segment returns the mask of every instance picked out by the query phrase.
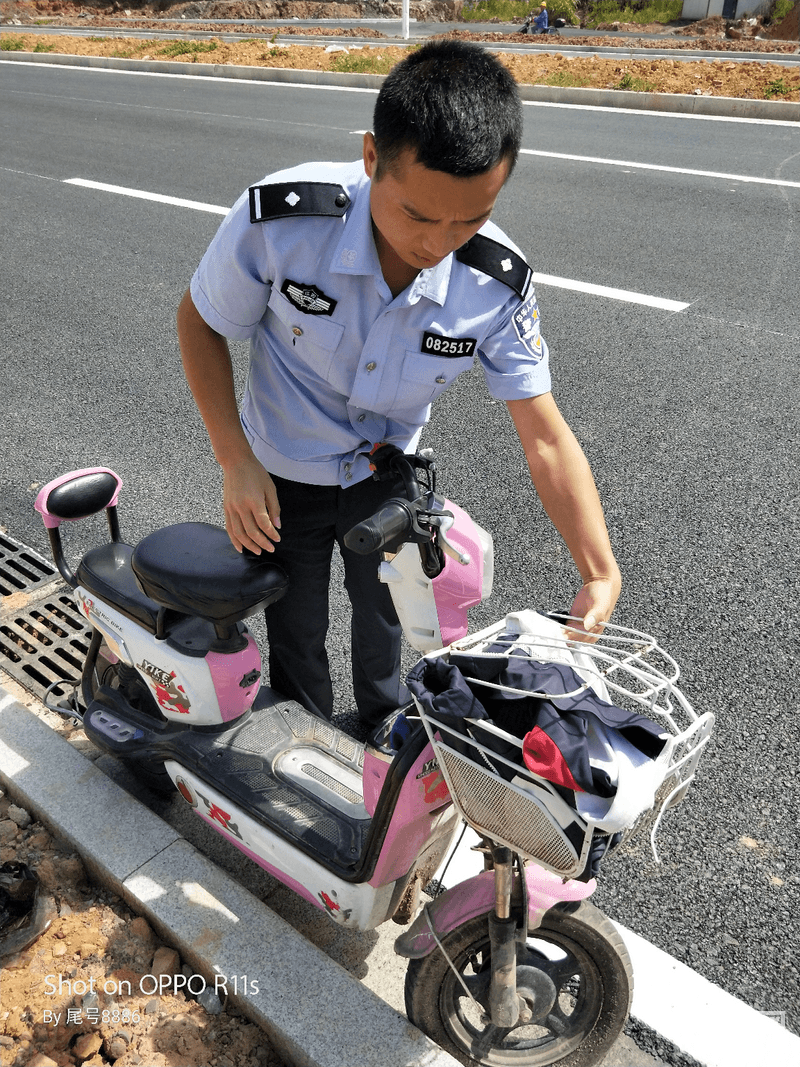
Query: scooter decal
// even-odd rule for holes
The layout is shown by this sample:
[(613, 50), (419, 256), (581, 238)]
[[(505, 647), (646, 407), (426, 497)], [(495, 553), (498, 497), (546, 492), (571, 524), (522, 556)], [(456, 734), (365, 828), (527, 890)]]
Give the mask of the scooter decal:
[(244, 841), (244, 838), (240, 832), (237, 825), (231, 822), (231, 815), (226, 812), (215, 803), (209, 800), (197, 789), (197, 794), (203, 802), (206, 808), (206, 817), (210, 820), (218, 822), (223, 828), (227, 832), (236, 837), (239, 841)]
[(189, 714), (191, 704), (182, 686), (177, 684), (175, 671), (169, 673), (144, 659), (139, 665), (139, 669), (153, 680), (153, 686), (157, 703), (164, 710), (182, 714)]
[(421, 771), (417, 774), (416, 779), (419, 780), (430, 774), (430, 773), (439, 769), (438, 759), (434, 758), (423, 764)]
[(76, 593), (79, 609), (83, 611), (89, 621), (92, 621), (91, 616), (93, 615), (115, 631), (122, 632), (122, 627), (102, 611), (93, 600), (85, 595), (78, 589)]
[[(330, 916), (335, 918), (339, 921), (347, 922), (353, 909), (347, 909), (341, 912), (341, 905), (336, 902), (324, 891), (320, 891), (318, 897), (323, 904), (326, 911)], [(334, 915), (337, 911), (341, 914), (338, 916)]]
[(423, 800), (426, 805), (429, 805), (446, 800), (449, 795), (448, 788), (441, 771), (437, 767), (422, 779), (423, 793)]

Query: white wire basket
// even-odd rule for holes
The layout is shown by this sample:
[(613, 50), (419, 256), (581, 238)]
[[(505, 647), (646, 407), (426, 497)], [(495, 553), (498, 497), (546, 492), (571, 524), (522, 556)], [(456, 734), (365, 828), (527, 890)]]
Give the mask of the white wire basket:
[(537, 662), (565, 664), (579, 675), (579, 687), (567, 693), (520, 690), (464, 676), (479, 701), (485, 688), (542, 698), (574, 697), (590, 689), (605, 702), (644, 716), (663, 729), (664, 746), (654, 759), (648, 758), (612, 732), (612, 742), (601, 726), (590, 762), (603, 765), (617, 788), (613, 798), (602, 798), (586, 792), (567, 793), (527, 767), (522, 756), (523, 740), (503, 730), (487, 719), (465, 721), (469, 727), (477, 727), (486, 741), (496, 735), (506, 752), (511, 744), (512, 758), (501, 755), (493, 747), (455, 729), (414, 699), (453, 800), (465, 820), (481, 834), (564, 877), (585, 876), (589, 859), (649, 824), (651, 845), (656, 859), (655, 837), (664, 811), (679, 804), (686, 795), (715, 721), (712, 713), (697, 715), (678, 687), (679, 666), (651, 635), (608, 623), (595, 645), (575, 640), (568, 615), (558, 619), (523, 610), (424, 659), (462, 653), (481, 658), (525, 657)]

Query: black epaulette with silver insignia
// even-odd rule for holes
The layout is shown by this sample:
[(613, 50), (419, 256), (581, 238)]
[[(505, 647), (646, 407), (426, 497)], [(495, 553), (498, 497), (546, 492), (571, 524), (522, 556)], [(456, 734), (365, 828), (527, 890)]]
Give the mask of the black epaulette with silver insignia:
[(522, 257), (511, 249), (481, 234), (475, 234), (466, 245), (462, 246), (455, 254), (458, 261), (475, 268), (504, 283), (518, 293), (520, 297), (525, 297), (531, 278), (532, 270)]
[(250, 221), (256, 223), (291, 217), (316, 216), (342, 217), (352, 201), (341, 186), (333, 183), (315, 182), (288, 182), (254, 186), (249, 189)]

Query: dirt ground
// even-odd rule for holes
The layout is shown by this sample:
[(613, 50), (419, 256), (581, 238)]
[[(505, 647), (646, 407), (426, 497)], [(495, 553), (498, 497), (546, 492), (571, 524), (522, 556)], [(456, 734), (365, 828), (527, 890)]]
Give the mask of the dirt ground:
[[(174, 993), (159, 976), (185, 975), (193, 992), (201, 992), (204, 981), (186, 968), (173, 948), (160, 942), (144, 918), (135, 916), (116, 896), (90, 883), (80, 859), (6, 796), (0, 795), (0, 863), (26, 862), (40, 880), (40, 892), (51, 896), (50, 925), (28, 949), (0, 958), (0, 1064), (4, 1067), (108, 1067), (283, 1067), (283, 1063), (259, 1028), (231, 1010), (212, 1014), (182, 990)], [(0, 953), (10, 946), (12, 935), (0, 939)]]
[[(305, 42), (275, 42), (276, 35), (387, 37), (374, 27), (219, 26), (220, 32), (241, 34), (241, 42), (191, 40), (183, 53), (174, 42), (120, 37), (80, 37), (25, 34), (25, 25), (49, 23), (67, 27), (137, 30), (165, 29), (164, 19), (211, 17), (254, 18), (277, 6), (263, 0), (212, 0), (202, 5), (196, 2), (167, 6), (165, 1), (126, 10), (115, 0), (108, 6), (89, 0), (90, 7), (70, 0), (10, 0), (3, 5), (3, 44), (6, 49), (142, 59), (166, 58), (180, 62), (198, 62), (313, 70), (359, 70), (370, 57), (398, 60), (406, 53), (402, 46), (349, 46), (348, 51), (329, 51)], [(603, 57), (566, 57), (559, 53), (555, 38), (550, 53), (500, 56), (520, 83), (586, 87), (800, 102), (800, 70), (755, 62), (740, 64), (723, 58), (687, 60)], [(730, 23), (717, 16), (681, 28), (657, 26), (632, 27), (617, 23), (607, 24), (605, 36), (579, 39), (583, 46), (618, 44), (628, 47), (687, 50), (795, 53), (800, 49), (796, 24), (800, 10), (799, 2), (781, 24), (765, 27), (759, 21)], [(466, 28), (453, 30), (447, 36), (497, 43), (512, 42), (517, 34), (514, 25), (493, 33), (476, 34)], [(308, 16), (312, 7), (318, 17), (323, 7), (301, 0), (281, 0), (281, 17)], [(336, 17), (351, 17), (357, 5), (333, 4), (323, 8)], [(613, 31), (635, 30), (642, 33), (659, 32), (659, 38), (614, 37)]]
[[(800, 68), (789, 69), (758, 62), (743, 64), (721, 58), (692, 60), (603, 57), (567, 57), (555, 51), (524, 55), (505, 54), (500, 57), (520, 83), (557, 85), (757, 99), (800, 101)], [(321, 47), (302, 43), (275, 43), (270, 28), (260, 28), (258, 36), (234, 42), (215, 40), (191, 43), (185, 52), (176, 54), (176, 41), (114, 37), (79, 37), (24, 33), (24, 29), (4, 27), (3, 38), (12, 43), (15, 50), (145, 59), (314, 70), (363, 69), (348, 64), (355, 61), (361, 64), (369, 57), (398, 60), (406, 53), (403, 47), (356, 47), (330, 52)], [(472, 37), (467, 31), (455, 30), (449, 36)]]

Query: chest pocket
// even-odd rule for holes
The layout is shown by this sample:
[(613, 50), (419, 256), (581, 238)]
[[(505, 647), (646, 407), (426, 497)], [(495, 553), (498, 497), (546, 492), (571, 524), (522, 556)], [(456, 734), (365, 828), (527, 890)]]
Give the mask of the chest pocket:
[(473, 364), (473, 357), (439, 357), (407, 350), (402, 369), (396, 404), (397, 410), (410, 414), (426, 407), (453, 382), (458, 375), (470, 369)]
[(297, 309), (274, 285), (268, 303), (268, 328), (285, 349), (287, 364), (305, 368), (328, 380), (330, 376), (333, 357), (344, 333), (344, 326), (325, 316), (305, 313)]

